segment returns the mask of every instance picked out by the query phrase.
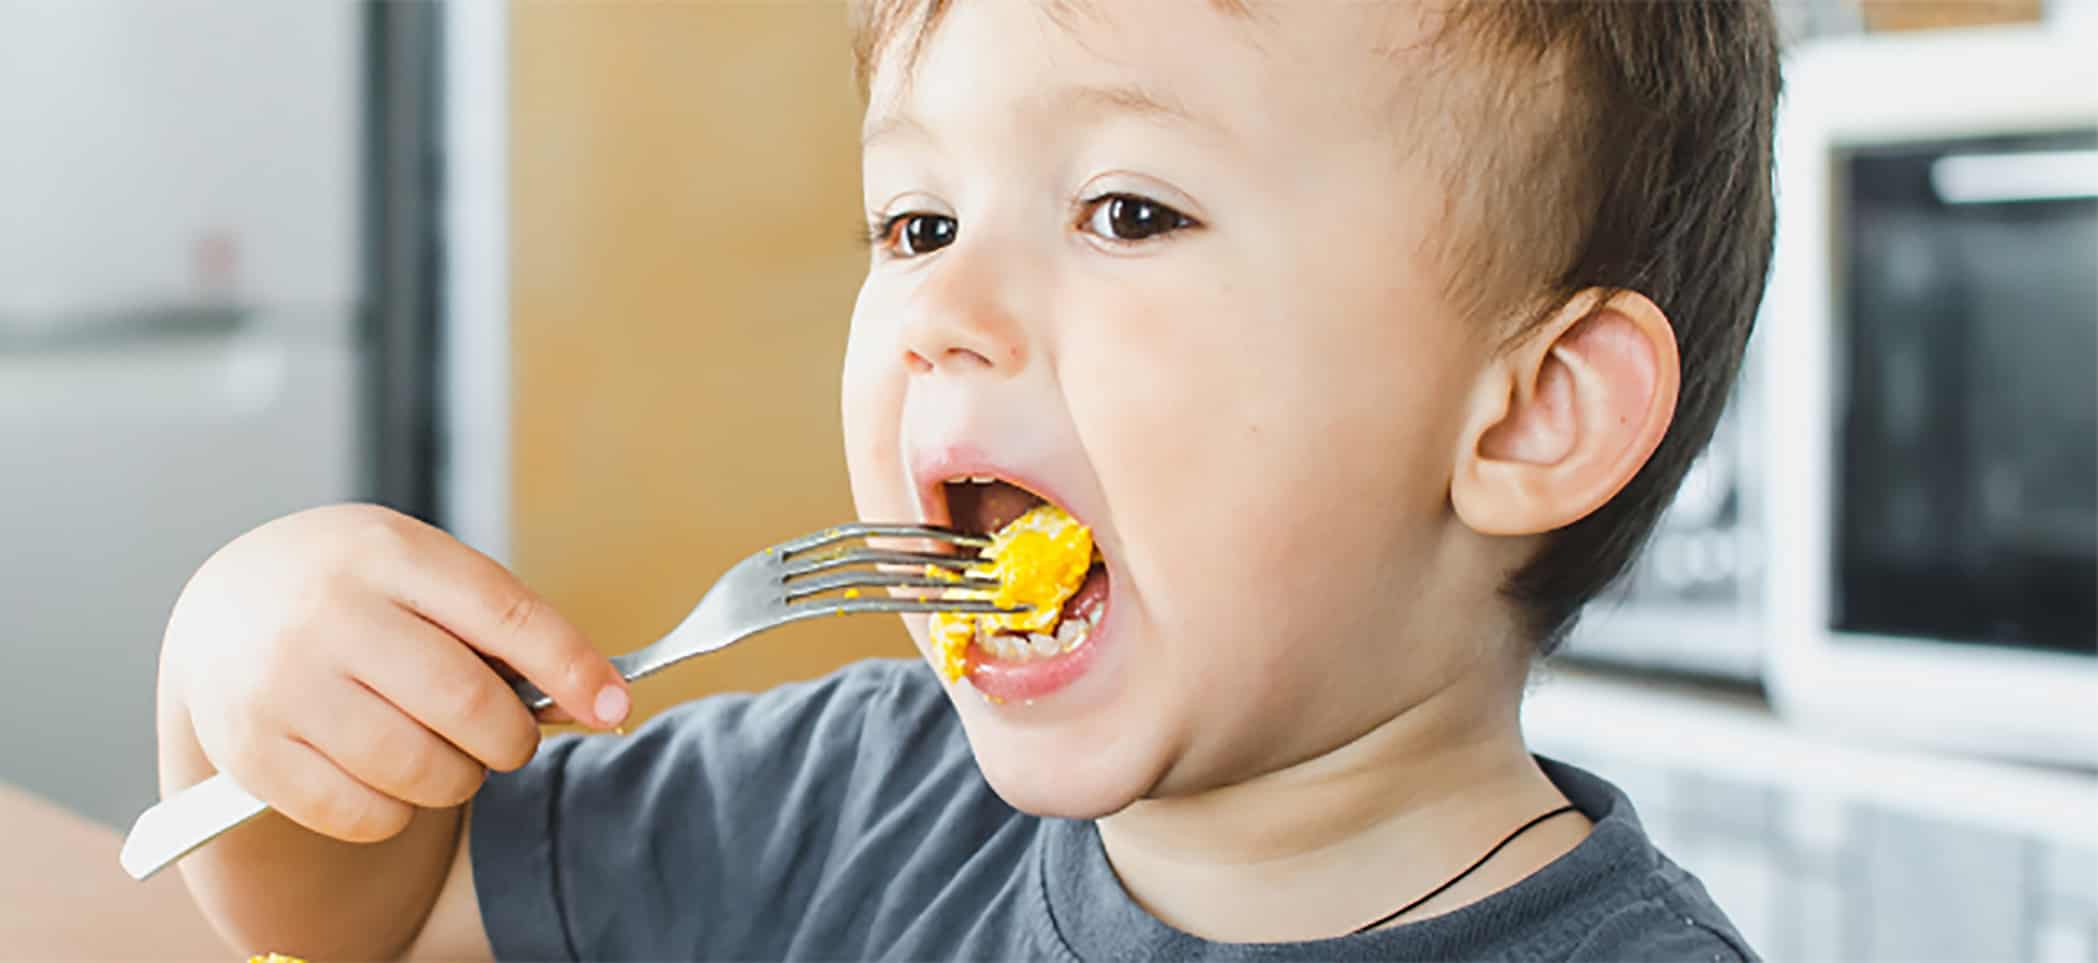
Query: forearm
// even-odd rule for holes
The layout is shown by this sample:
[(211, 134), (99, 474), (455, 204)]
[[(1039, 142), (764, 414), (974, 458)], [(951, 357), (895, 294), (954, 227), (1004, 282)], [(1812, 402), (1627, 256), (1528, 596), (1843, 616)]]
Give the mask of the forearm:
[[(452, 859), (460, 830), (462, 809), (419, 811), (404, 832), (380, 843), (350, 844), (314, 833), (271, 811), (189, 855), (179, 868), (194, 898), (219, 932), (241, 953), (278, 951), (315, 959), (385, 960), (399, 956), (413, 940), (436, 899)], [(160, 780), (164, 796), (194, 784), (215, 773), (195, 736), (186, 704), (163, 666), (158, 709)]]

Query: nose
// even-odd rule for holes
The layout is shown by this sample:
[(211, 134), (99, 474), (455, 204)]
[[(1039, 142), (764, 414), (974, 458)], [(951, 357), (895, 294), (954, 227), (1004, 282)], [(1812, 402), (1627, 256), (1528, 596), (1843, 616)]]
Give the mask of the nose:
[(1012, 288), (984, 249), (967, 249), (958, 244), (948, 250), (911, 297), (908, 317), (901, 332), (905, 364), (914, 374), (958, 374), (969, 373), (1011, 376), (1026, 366), (1029, 353), (1026, 330), (1014, 308)]

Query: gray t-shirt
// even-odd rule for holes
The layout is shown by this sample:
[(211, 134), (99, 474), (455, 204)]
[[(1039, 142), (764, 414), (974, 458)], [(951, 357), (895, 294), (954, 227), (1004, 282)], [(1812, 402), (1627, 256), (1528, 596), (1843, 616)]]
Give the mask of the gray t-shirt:
[(1216, 944), (1173, 929), (1136, 905), (1117, 881), (1092, 822), (1036, 818), (1005, 806), (980, 775), (951, 706), (929, 666), (915, 660), (861, 662), (823, 678), (754, 695), (706, 698), (662, 714), (630, 735), (551, 738), (526, 768), (492, 777), (475, 801), (470, 854), (484, 923), (499, 959), (512, 960), (1326, 960), (1473, 959), (1734, 961), (1754, 956), (1697, 880), (1654, 849), (1621, 791), (1589, 773), (1544, 759), (1544, 771), (1595, 825), (1585, 842), (1523, 881), (1453, 912), (1359, 936), (1281, 944)]

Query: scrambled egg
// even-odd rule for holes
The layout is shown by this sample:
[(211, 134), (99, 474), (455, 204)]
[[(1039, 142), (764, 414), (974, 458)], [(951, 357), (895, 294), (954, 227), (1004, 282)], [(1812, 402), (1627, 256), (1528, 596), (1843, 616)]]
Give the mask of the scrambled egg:
[[(993, 592), (956, 589), (946, 592), (948, 598), (987, 598), (999, 607), (1032, 606), (1027, 611), (1016, 613), (936, 613), (930, 616), (930, 633), (938, 654), (938, 671), (949, 683), (959, 680), (967, 671), (966, 650), (981, 625), (984, 630), (1001, 629), (1022, 633), (1052, 633), (1059, 624), (1061, 606), (1082, 586), (1093, 557), (1092, 533), (1059, 507), (1043, 503), (1000, 529), (980, 555), (989, 563), (970, 568), (969, 575), (997, 579), (1000, 586)], [(937, 577), (960, 578), (935, 566), (929, 572)]]

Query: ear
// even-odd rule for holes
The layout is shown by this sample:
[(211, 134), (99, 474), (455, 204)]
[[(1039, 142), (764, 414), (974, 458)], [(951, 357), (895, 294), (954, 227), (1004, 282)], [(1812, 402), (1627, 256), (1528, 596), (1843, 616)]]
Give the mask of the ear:
[(1658, 446), (1672, 419), (1680, 383), (1679, 357), (1671, 324), (1661, 310), (1642, 294), (1589, 289), (1575, 296), (1546, 322), (1536, 326), (1488, 366), (1474, 395), (1452, 478), (1452, 501), (1461, 520), (1472, 529), (1490, 535), (1531, 535), (1567, 526), (1600, 508), (1633, 478)]

